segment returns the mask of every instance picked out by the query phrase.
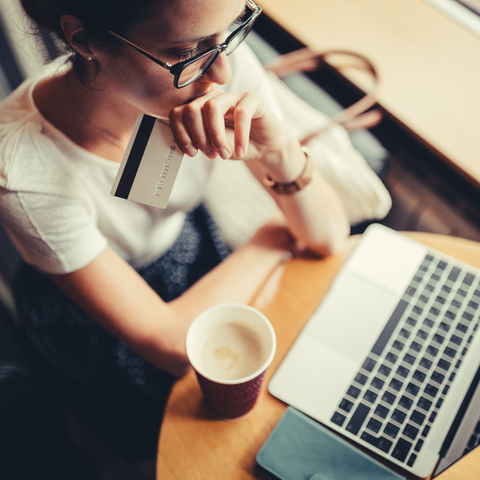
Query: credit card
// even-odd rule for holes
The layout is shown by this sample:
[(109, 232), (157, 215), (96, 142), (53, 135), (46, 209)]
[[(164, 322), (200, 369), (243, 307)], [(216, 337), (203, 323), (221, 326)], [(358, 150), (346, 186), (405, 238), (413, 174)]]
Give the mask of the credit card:
[(167, 207), (168, 201), (184, 155), (176, 143), (167, 120), (154, 117), (142, 113), (138, 117), (131, 137), (114, 182), (110, 193), (114, 196), (147, 205), (163, 209)]

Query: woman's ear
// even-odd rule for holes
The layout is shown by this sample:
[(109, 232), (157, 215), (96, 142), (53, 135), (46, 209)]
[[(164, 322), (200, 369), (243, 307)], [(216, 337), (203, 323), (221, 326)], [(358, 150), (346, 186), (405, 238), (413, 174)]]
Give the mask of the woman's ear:
[(94, 59), (94, 54), (90, 48), (90, 42), (81, 22), (75, 17), (71, 15), (63, 15), (60, 19), (61, 26), (63, 30), (66, 39), (71, 46), (83, 57), (88, 60)]

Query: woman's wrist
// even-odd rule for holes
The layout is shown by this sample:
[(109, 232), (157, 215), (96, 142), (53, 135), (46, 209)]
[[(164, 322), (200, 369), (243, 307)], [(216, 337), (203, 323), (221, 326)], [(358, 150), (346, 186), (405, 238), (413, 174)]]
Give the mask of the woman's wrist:
[(303, 145), (302, 150), (305, 156), (305, 162), (304, 167), (300, 175), (292, 182), (278, 182), (273, 179), (269, 173), (263, 179), (263, 184), (269, 188), (277, 194), (282, 195), (289, 195), (294, 194), (307, 186), (311, 181), (313, 177), (314, 165), (310, 155), (310, 150)]
[(282, 148), (273, 152), (265, 153), (261, 159), (261, 162), (267, 175), (274, 183), (283, 184), (288, 184), (297, 180), (304, 172), (306, 164), (306, 157), (301, 145), (296, 139), (292, 138), (287, 140)]

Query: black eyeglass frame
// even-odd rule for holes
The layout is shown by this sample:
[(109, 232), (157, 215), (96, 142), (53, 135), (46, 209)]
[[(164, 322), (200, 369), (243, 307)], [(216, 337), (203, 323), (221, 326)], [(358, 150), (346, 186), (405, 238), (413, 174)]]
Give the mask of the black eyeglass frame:
[[(195, 56), (188, 60), (173, 64), (167, 62), (163, 62), (154, 55), (112, 31), (108, 30), (108, 33), (123, 43), (151, 60), (160, 66), (170, 71), (174, 76), (174, 86), (178, 89), (188, 86), (202, 76), (214, 62), (218, 56), (226, 50), (233, 39), (243, 32), (248, 29), (246, 37), (253, 23), (262, 11), (261, 7), (256, 5), (252, 0), (246, 0), (246, 5), (254, 11), (249, 18), (233, 32), (229, 35), (223, 44), (218, 44), (209, 48), (203, 52)], [(216, 51), (216, 55), (212, 55), (212, 59), (194, 76), (184, 84), (180, 85), (178, 83), (182, 71), (189, 66), (199, 60), (211, 54)]]

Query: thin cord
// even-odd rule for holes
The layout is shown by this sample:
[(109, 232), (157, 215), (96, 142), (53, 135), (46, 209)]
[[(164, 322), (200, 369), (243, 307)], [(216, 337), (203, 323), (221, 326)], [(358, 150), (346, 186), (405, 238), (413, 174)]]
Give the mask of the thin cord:
[(123, 149), (127, 149), (127, 144), (114, 137), (107, 132), (102, 129), (88, 119), (88, 118), (81, 109), (68, 84), (67, 78), (65, 75), (65, 82), (66, 88), (73, 102), (78, 113), (84, 122), (97, 133), (117, 146)]

